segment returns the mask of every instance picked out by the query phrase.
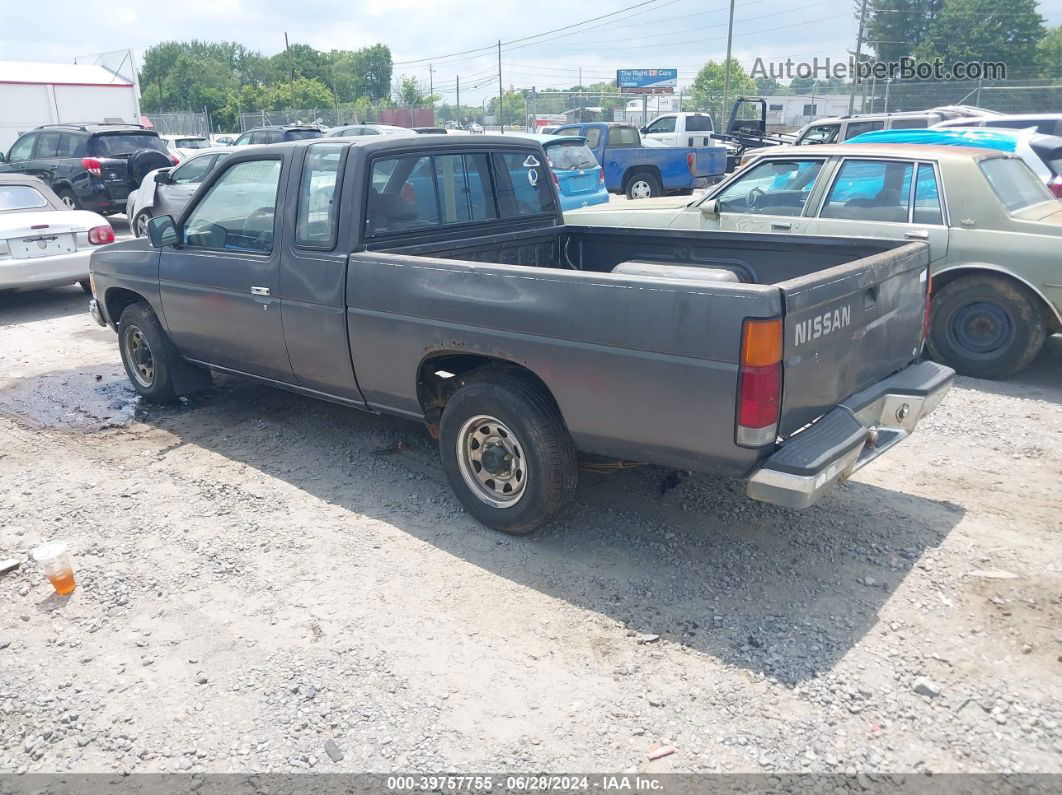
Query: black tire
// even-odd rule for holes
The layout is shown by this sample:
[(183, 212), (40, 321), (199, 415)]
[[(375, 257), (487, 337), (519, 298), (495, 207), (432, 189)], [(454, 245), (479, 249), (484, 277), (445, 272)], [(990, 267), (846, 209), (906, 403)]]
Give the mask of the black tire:
[[(637, 172), (628, 178), (625, 190), (628, 199), (651, 198), (657, 197), (663, 195), (663, 187), (658, 177), (650, 172)], [(643, 192), (647, 191), (647, 195)]]
[(1039, 352), (1046, 337), (1044, 318), (1037, 298), (1024, 287), (1006, 277), (987, 275), (971, 275), (957, 278), (933, 294), (929, 338), (926, 345), (932, 358), (955, 369), (959, 374), (986, 379), (1000, 379), (1011, 375), (1027, 366)]
[(173, 380), (173, 370), (180, 365), (180, 358), (161, 326), (156, 315), (146, 301), (129, 304), (122, 312), (118, 326), (118, 335), (121, 358), (129, 379), (136, 391), (148, 401), (159, 403), (173, 403), (178, 397)]
[[(145, 237), (147, 233), (146, 227), (147, 223), (152, 217), (152, 211), (149, 209), (144, 209), (137, 213), (130, 222), (130, 230), (135, 237)], [(143, 224), (143, 229), (140, 228)]]
[[(578, 480), (576, 449), (551, 398), (535, 383), (503, 368), (490, 367), (477, 371), (455, 392), (446, 405), (441, 418), (439, 442), (443, 467), (452, 488), (467, 511), (485, 526), (513, 535), (526, 535), (555, 517), (574, 496)], [(490, 493), (501, 499), (509, 499), (498, 484), (492, 487), (474, 485), (478, 476), (472, 470), (474, 462), (461, 450), (481, 439), (487, 440), (481, 450), (499, 450), (502, 437), (508, 440), (513, 455), (518, 463), (508, 463), (502, 475), (517, 486), (519, 494), (511, 505), (490, 505)], [(479, 422), (485, 416), (510, 434), (478, 436)], [(481, 466), (480, 470), (490, 479), (489, 472)]]
[(65, 188), (57, 191), (57, 195), (66, 207), (77, 210), (83, 209), (74, 192), (70, 188)]
[(90, 295), (92, 294), (92, 290), (90, 281), (88, 279), (78, 280), (78, 285), (82, 288), (84, 292)]
[(151, 171), (162, 168), (169, 168), (175, 165), (168, 155), (153, 149), (140, 149), (133, 152), (129, 157), (127, 163), (128, 174), (132, 189), (139, 188), (145, 176)]

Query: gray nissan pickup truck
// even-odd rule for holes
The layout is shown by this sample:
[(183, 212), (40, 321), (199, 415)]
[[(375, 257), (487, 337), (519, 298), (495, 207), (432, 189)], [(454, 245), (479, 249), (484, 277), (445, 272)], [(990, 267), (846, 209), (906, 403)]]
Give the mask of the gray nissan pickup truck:
[(372, 412), (423, 421), (438, 442), (444, 471), (461, 502), (482, 524), (520, 535), (557, 515), (576, 491), (579, 454), (743, 477), (749, 497), (793, 508), (809, 507), (839, 481), (904, 439), (949, 390), (954, 371), (921, 358), (926, 326), (928, 249), (925, 243), (718, 232), (596, 228), (565, 225), (547, 158), (537, 142), (505, 136), (381, 138), (375, 141), (328, 139), (243, 148), (207, 177), (179, 218), (152, 217), (147, 238), (125, 241), (92, 254), (92, 317), (117, 331), (120, 355), (133, 386), (145, 399), (164, 402), (211, 385), (211, 370), (242, 375), (269, 385)]

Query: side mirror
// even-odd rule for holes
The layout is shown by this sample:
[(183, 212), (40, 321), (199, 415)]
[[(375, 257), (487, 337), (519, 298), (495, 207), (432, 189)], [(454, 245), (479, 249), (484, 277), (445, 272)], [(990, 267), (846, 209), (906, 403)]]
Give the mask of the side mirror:
[(639, 128), (639, 132), (644, 135), (648, 132), (647, 126), (644, 126)]
[(707, 199), (698, 206), (703, 217), (708, 218), (717, 218), (719, 214), (719, 203), (717, 199)]
[(162, 170), (154, 175), (154, 181), (156, 185), (165, 185), (172, 184), (172, 179), (167, 170)]
[(4, 153), (0, 151), (0, 163), (5, 162), (6, 162), (6, 158)]
[(177, 245), (181, 239), (174, 220), (171, 215), (152, 217), (148, 222), (147, 235), (152, 246), (158, 248)]

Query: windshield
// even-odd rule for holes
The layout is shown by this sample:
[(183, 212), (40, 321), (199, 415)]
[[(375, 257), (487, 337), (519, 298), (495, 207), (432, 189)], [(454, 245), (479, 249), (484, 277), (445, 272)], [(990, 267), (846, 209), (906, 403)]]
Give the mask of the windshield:
[(285, 140), (291, 141), (295, 140), (314, 139), (323, 137), (323, 133), (318, 130), (313, 130), (305, 129), (303, 130), (288, 130), (285, 134)]
[(42, 194), (31, 186), (11, 185), (0, 186), (0, 212), (8, 211), (47, 207), (48, 203)]
[(129, 132), (131, 133), (110, 133), (98, 135), (94, 137), (95, 154), (106, 157), (108, 156), (115, 157), (127, 156), (140, 149), (149, 149), (165, 153), (167, 152), (165, 143), (156, 135), (149, 133)]
[(993, 158), (980, 162), (980, 168), (997, 197), (1008, 212), (1014, 212), (1054, 198), (1046, 186), (1022, 160), (1014, 158)]
[(174, 140), (174, 144), (177, 148), (192, 149), (204, 149), (209, 147), (209, 143), (205, 139), (199, 138), (180, 138)]
[(564, 170), (598, 168), (599, 166), (594, 155), (585, 143), (574, 141), (568, 141), (546, 145), (546, 152), (553, 170)]

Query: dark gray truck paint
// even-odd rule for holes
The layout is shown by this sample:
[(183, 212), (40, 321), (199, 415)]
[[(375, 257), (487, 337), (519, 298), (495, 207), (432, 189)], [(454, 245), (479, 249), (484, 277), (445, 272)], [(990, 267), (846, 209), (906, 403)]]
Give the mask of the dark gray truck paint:
[[(735, 444), (737, 385), (743, 320), (784, 317), (784, 366), (780, 434), (786, 437), (899, 370), (910, 373), (908, 381), (947, 387), (951, 374), (908, 367), (920, 354), (928, 250), (926, 244), (738, 233), (565, 227), (560, 212), (409, 230), (366, 240), (363, 233), (371, 161), (385, 155), (515, 151), (542, 154), (537, 143), (511, 138), (480, 136), (348, 142), (336, 190), (339, 206), (335, 246), (313, 249), (296, 246), (294, 229), (302, 162), (312, 142), (246, 148), (209, 176), (183, 214), (182, 221), (226, 170), (249, 159), (278, 158), (283, 165), (270, 255), (150, 248), (146, 240), (127, 241), (95, 254), (92, 261), (100, 319), (114, 327), (122, 310), (136, 295), (151, 305), (180, 354), (193, 363), (256, 377), (282, 387), (378, 412), (437, 422), (425, 384), (442, 360), (449, 368), (499, 359), (529, 371), (548, 389), (575, 444), (582, 452), (743, 477), (760, 470), (777, 445), (751, 449)], [(609, 273), (616, 264), (632, 260), (735, 269), (744, 283), (679, 281)], [(921, 401), (929, 390), (916, 385), (911, 391)], [(252, 295), (251, 285), (268, 289), (269, 295)]]

